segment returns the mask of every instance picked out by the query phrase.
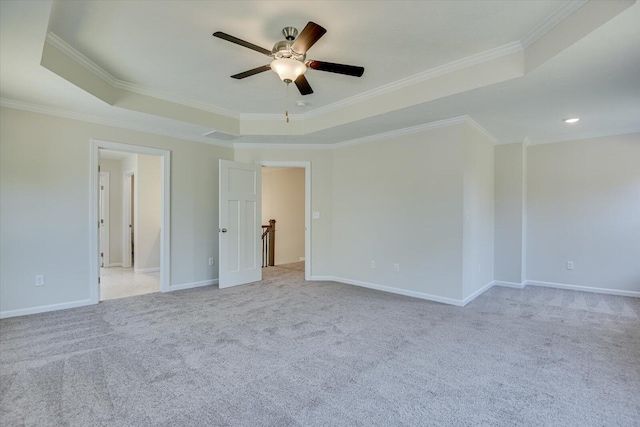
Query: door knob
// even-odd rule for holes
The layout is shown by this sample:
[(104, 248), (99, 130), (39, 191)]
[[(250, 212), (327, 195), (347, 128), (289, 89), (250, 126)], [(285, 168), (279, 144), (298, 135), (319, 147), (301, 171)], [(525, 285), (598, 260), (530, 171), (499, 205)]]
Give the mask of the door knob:
[(226, 233), (227, 231), (227, 229), (226, 228), (222, 228), (220, 231), (223, 233)]

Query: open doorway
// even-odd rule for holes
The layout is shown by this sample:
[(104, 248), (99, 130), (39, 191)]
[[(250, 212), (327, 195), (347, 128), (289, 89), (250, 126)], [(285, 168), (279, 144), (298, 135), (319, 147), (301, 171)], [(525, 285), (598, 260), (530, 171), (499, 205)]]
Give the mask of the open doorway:
[(101, 149), (99, 153), (100, 181), (100, 234), (100, 301), (139, 295), (160, 291), (160, 263), (161, 171), (161, 158), (157, 156)]
[(169, 191), (168, 184), (170, 177), (168, 151), (109, 142), (92, 140), (91, 166), (92, 171), (91, 198), (98, 203), (92, 206), (91, 215), (98, 223), (97, 233), (91, 233), (91, 297), (93, 302), (169, 290)]
[[(259, 162), (262, 166), (262, 221), (265, 239), (275, 238), (275, 244), (263, 251), (263, 256), (268, 257), (263, 264), (267, 266), (272, 263), (277, 267), (305, 272), (305, 279), (309, 280), (311, 272), (310, 243), (310, 162), (268, 162)], [(275, 233), (269, 233), (269, 225), (275, 225)]]

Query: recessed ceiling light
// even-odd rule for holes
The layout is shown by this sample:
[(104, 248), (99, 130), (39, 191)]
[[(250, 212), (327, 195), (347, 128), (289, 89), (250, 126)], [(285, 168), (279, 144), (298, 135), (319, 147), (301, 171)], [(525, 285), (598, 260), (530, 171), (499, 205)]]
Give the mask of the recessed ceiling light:
[(300, 107), (305, 107), (307, 105), (306, 102), (302, 101), (298, 101), (297, 100), (296, 105)]
[(576, 117), (575, 118), (571, 118), (565, 119), (564, 120), (565, 123), (572, 124), (578, 122), (580, 119)]

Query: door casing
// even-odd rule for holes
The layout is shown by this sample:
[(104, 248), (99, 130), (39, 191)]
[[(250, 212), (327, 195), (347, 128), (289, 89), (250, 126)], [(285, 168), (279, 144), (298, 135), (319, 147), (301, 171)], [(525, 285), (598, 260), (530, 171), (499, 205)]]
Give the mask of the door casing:
[(311, 280), (312, 264), (311, 237), (311, 161), (256, 161), (256, 164), (263, 166), (261, 167), (305, 168), (305, 280), (307, 281)]
[(90, 139), (90, 145), (89, 214), (89, 277), (88, 284), (91, 303), (97, 304), (99, 300), (99, 226), (99, 150), (104, 149), (129, 153), (159, 156), (162, 160), (161, 185), (161, 222), (160, 245), (160, 292), (170, 292), (170, 192), (171, 172), (171, 152), (166, 150), (94, 139)]

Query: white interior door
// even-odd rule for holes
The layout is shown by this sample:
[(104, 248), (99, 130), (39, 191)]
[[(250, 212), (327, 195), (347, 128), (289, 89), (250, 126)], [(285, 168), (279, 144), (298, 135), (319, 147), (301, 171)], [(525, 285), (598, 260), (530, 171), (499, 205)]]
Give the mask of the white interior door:
[(100, 186), (99, 197), (99, 217), (100, 227), (99, 237), (100, 247), (100, 267), (108, 267), (110, 263), (109, 254), (110, 247), (109, 236), (109, 204), (110, 200), (109, 179), (109, 172), (100, 172), (99, 175)]
[(262, 280), (261, 241), (261, 203), (262, 181), (260, 166), (229, 161), (220, 159), (219, 164), (219, 237), (219, 287), (223, 288)]

